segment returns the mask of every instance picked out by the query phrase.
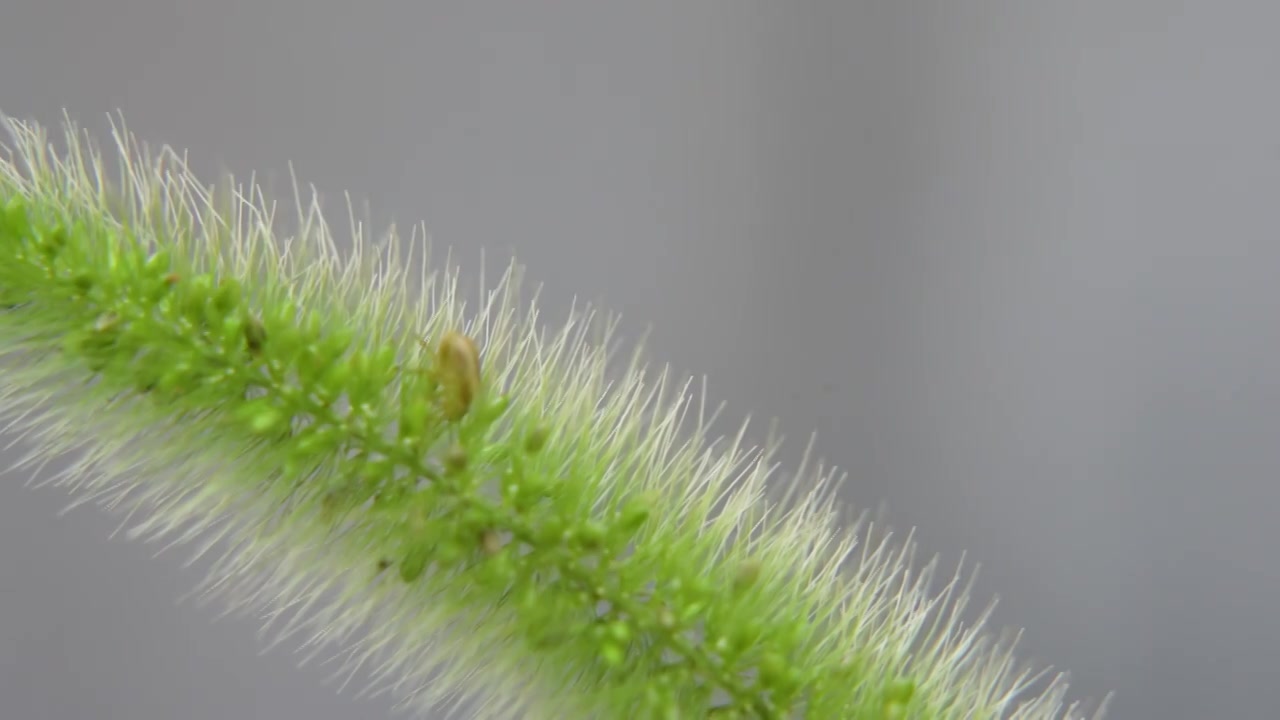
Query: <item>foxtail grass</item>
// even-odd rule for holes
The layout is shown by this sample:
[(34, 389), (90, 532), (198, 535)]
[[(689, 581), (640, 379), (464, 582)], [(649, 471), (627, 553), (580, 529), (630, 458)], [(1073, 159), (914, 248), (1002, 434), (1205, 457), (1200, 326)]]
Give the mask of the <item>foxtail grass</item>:
[[(457, 267), (432, 259), (420, 234), (371, 237), (354, 221), (340, 243), (315, 199), (295, 191), (290, 226), (276, 220), (277, 205), (255, 183), (202, 183), (173, 149), (142, 146), (116, 121), (107, 152), (69, 121), (57, 144), (36, 124), (5, 118), (9, 138), (0, 161), (0, 409), (11, 435), (27, 441), (31, 483), (66, 486), (78, 498), (124, 515), (131, 536), (214, 554), (211, 575), (196, 593), (230, 610), (266, 614), (272, 638), (337, 660), (341, 678), (359, 677), (414, 711), (438, 711), (465, 701), (479, 717), (556, 718), (1078, 718), (1062, 676), (1024, 669), (978, 611), (968, 618), (969, 574), (915, 561), (915, 546), (852, 514), (835, 496), (843, 476), (811, 457), (779, 483), (776, 434), (753, 446), (747, 431), (716, 438), (704, 390), (648, 363), (638, 351), (619, 362), (616, 317), (579, 307), (562, 326), (545, 328), (516, 263), (466, 303)], [(70, 458), (67, 469), (43, 478), (43, 463)]]

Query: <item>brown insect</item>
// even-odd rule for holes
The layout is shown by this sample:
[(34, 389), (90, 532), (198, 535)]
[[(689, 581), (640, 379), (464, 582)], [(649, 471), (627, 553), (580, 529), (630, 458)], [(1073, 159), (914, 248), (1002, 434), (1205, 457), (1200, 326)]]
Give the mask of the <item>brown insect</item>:
[(474, 340), (463, 333), (451, 330), (445, 333), (436, 349), (435, 367), (441, 392), (440, 403), (441, 411), (446, 419), (453, 422), (463, 418), (481, 392), (481, 368), (478, 348)]

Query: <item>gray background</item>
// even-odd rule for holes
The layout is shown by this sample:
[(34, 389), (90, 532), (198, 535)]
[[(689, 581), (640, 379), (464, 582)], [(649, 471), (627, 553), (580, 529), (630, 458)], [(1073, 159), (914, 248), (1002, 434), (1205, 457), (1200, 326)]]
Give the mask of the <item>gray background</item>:
[[(55, 124), (63, 107), (95, 130), (118, 107), (142, 139), (190, 148), (198, 168), (284, 175), (290, 159), (341, 208), (341, 190), (371, 201), (375, 220), (425, 221), (439, 244), (455, 246), (472, 268), (482, 246), (496, 265), (513, 250), (546, 287), (547, 310), (560, 315), (575, 293), (622, 311), (631, 338), (652, 322), (651, 353), (684, 373), (711, 374), (713, 398), (729, 400), (728, 415), (781, 419), (793, 461), (815, 428), (820, 453), (851, 472), (850, 497), (863, 506), (886, 502), (896, 526), (918, 526), (925, 548), (953, 564), (964, 549), (984, 564), (978, 597), (1002, 596), (998, 623), (1029, 628), (1022, 655), (1072, 669), (1078, 697), (1117, 691), (1112, 718), (1271, 718), (1280, 702), (1278, 525), (1280, 452), (1280, 285), (1277, 7), (1271, 2), (673, 2), (305, 2), (301, 0), (6, 0), (0, 15), (0, 110)], [(213, 612), (174, 602), (201, 577), (178, 552), (152, 559), (153, 548), (106, 538), (114, 519), (88, 508), (56, 520), (64, 495), (24, 489), (20, 472), (0, 482), (0, 717), (18, 719), (380, 718), (390, 704), (320, 687), (322, 668), (298, 669), (286, 649), (258, 657), (253, 622), (210, 622)]]

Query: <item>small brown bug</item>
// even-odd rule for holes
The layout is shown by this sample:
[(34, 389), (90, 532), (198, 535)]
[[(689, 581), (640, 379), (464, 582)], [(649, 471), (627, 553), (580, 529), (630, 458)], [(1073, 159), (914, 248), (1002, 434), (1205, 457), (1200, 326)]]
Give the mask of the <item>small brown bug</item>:
[(478, 349), (473, 339), (462, 333), (452, 330), (445, 333), (437, 348), (436, 355), (437, 378), (441, 392), (441, 409), (445, 418), (451, 422), (459, 420), (466, 414), (481, 391), (480, 361)]

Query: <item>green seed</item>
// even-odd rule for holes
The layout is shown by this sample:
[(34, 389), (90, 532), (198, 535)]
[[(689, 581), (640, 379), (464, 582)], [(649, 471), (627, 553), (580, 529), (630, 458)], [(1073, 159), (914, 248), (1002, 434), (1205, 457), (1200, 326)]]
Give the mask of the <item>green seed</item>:
[(266, 331), (261, 321), (254, 317), (250, 316), (246, 320), (243, 331), (247, 349), (255, 357), (260, 355), (266, 340)]
[(608, 642), (602, 645), (600, 653), (603, 661), (610, 667), (618, 667), (624, 662), (625, 658), (624, 650), (618, 645), (611, 642)]
[(444, 458), (444, 463), (446, 471), (449, 475), (455, 475), (466, 469), (469, 459), (466, 449), (459, 444), (455, 444), (446, 451)]
[(539, 425), (530, 430), (524, 441), (524, 448), (527, 453), (531, 455), (536, 454), (544, 447), (548, 439), (549, 432), (545, 426)]

